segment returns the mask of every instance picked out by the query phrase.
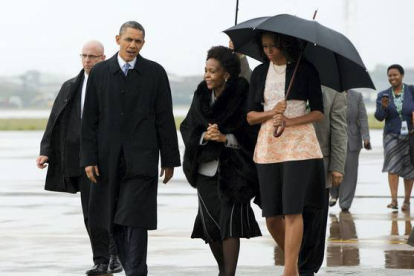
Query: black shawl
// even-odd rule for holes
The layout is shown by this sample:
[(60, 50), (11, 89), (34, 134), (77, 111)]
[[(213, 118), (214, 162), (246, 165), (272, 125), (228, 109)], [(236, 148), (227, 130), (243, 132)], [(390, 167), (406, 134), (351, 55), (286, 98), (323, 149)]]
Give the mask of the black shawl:
[[(210, 106), (212, 91), (208, 89), (205, 81), (201, 82), (194, 94), (193, 100), (189, 112), (180, 127), (181, 133), (186, 147), (184, 156), (183, 169), (189, 183), (194, 187), (196, 187), (199, 166), (203, 163), (219, 159), (218, 179), (220, 200), (232, 203), (242, 203), (248, 201), (258, 194), (258, 182), (256, 169), (253, 160), (253, 154), (258, 132), (258, 127), (253, 127), (249, 126), (246, 119), (249, 84), (244, 78), (238, 78), (227, 82), (225, 89), (212, 105)], [(233, 134), (242, 148), (234, 149), (225, 147), (224, 143), (210, 141), (205, 145), (199, 144), (202, 133), (207, 129), (209, 123), (218, 125), (220, 132), (224, 134)]]

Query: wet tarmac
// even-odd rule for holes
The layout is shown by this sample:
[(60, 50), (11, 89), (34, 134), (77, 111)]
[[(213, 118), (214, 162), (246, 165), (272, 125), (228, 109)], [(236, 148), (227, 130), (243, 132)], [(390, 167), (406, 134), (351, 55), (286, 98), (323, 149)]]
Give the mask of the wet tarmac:
[[(35, 159), (38, 153), (42, 132), (0, 132), (0, 275), (14, 276), (27, 275), (33, 276), (66, 275), (70, 276), (81, 275), (93, 264), (89, 242), (83, 224), (79, 195), (70, 195), (43, 191), (44, 179), (47, 172), (38, 170), (35, 166)], [(318, 275), (414, 275), (414, 248), (405, 244), (414, 223), (414, 214), (399, 210), (394, 212), (386, 207), (390, 200), (386, 174), (381, 173), (382, 163), (382, 137), (380, 131), (372, 131), (373, 151), (361, 153), (359, 181), (354, 202), (349, 213), (341, 212), (338, 206), (331, 208), (328, 221), (326, 255), (322, 269)], [(148, 260), (150, 276), (162, 275), (177, 276), (192, 275), (205, 276), (218, 274), (214, 260), (207, 246), (200, 240), (193, 240), (189, 238), (197, 210), (197, 199), (195, 190), (186, 183), (180, 168), (176, 171), (174, 181), (166, 185), (160, 184), (159, 193), (159, 230), (150, 232)], [(274, 275), (281, 276), (283, 269), (283, 256), (268, 233), (258, 207), (253, 206), (264, 237), (242, 241), (237, 275)], [(399, 195), (403, 195), (403, 188), (400, 184)], [(399, 198), (401, 206), (403, 198)]]

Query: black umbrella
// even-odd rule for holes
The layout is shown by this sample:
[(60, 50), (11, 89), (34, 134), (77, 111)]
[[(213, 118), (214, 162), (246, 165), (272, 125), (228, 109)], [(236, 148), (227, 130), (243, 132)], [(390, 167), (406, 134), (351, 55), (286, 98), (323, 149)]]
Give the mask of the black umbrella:
[(342, 34), (324, 26), (313, 20), (307, 20), (294, 16), (286, 14), (282, 14), (271, 17), (262, 17), (253, 19), (243, 22), (224, 31), (230, 38), (233, 42), (236, 51), (247, 55), (260, 61), (263, 61), (256, 43), (255, 39), (257, 32), (264, 31), (269, 31), (287, 35), (301, 39), (308, 42), (304, 50), (304, 57), (309, 61), (314, 64), (319, 73), (321, 84), (340, 92), (348, 89), (357, 88), (369, 88), (376, 89), (359, 54), (353, 44)]

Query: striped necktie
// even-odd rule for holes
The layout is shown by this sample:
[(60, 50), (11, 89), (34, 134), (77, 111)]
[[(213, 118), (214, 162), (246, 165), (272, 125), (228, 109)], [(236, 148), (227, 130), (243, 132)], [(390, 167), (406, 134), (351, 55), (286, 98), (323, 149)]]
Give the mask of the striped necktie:
[(131, 66), (129, 63), (126, 63), (123, 67), (122, 69), (124, 73), (125, 77), (126, 75), (127, 77), (128, 71)]

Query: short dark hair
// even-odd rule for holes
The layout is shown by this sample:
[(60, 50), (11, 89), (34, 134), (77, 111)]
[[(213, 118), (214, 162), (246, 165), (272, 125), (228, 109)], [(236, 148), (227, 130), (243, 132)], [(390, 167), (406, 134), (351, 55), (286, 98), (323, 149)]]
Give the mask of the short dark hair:
[(143, 26), (139, 23), (135, 21), (126, 21), (121, 27), (119, 31), (119, 35), (121, 36), (126, 30), (127, 28), (131, 28), (142, 31), (143, 32), (143, 36), (145, 39), (145, 30)]
[(398, 64), (392, 64), (394, 65), (390, 65), (387, 70), (387, 75), (388, 73), (391, 69), (396, 69), (401, 73), (399, 74), (404, 75), (404, 70), (402, 66)]
[(214, 46), (208, 51), (206, 60), (210, 59), (212, 58), (217, 60), (224, 69), (230, 76), (230, 80), (235, 79), (239, 76), (241, 70), (240, 67), (240, 63), (239, 58), (235, 52), (234, 54), (234, 51), (227, 47), (223, 46)]
[(297, 38), (290, 36), (277, 33), (268, 31), (257, 32), (255, 39), (261, 57), (264, 61), (269, 60), (263, 50), (262, 39), (263, 35), (269, 35), (273, 37), (274, 42), (276, 46), (283, 54), (289, 62), (294, 62), (298, 59), (301, 49), (301, 40)]

